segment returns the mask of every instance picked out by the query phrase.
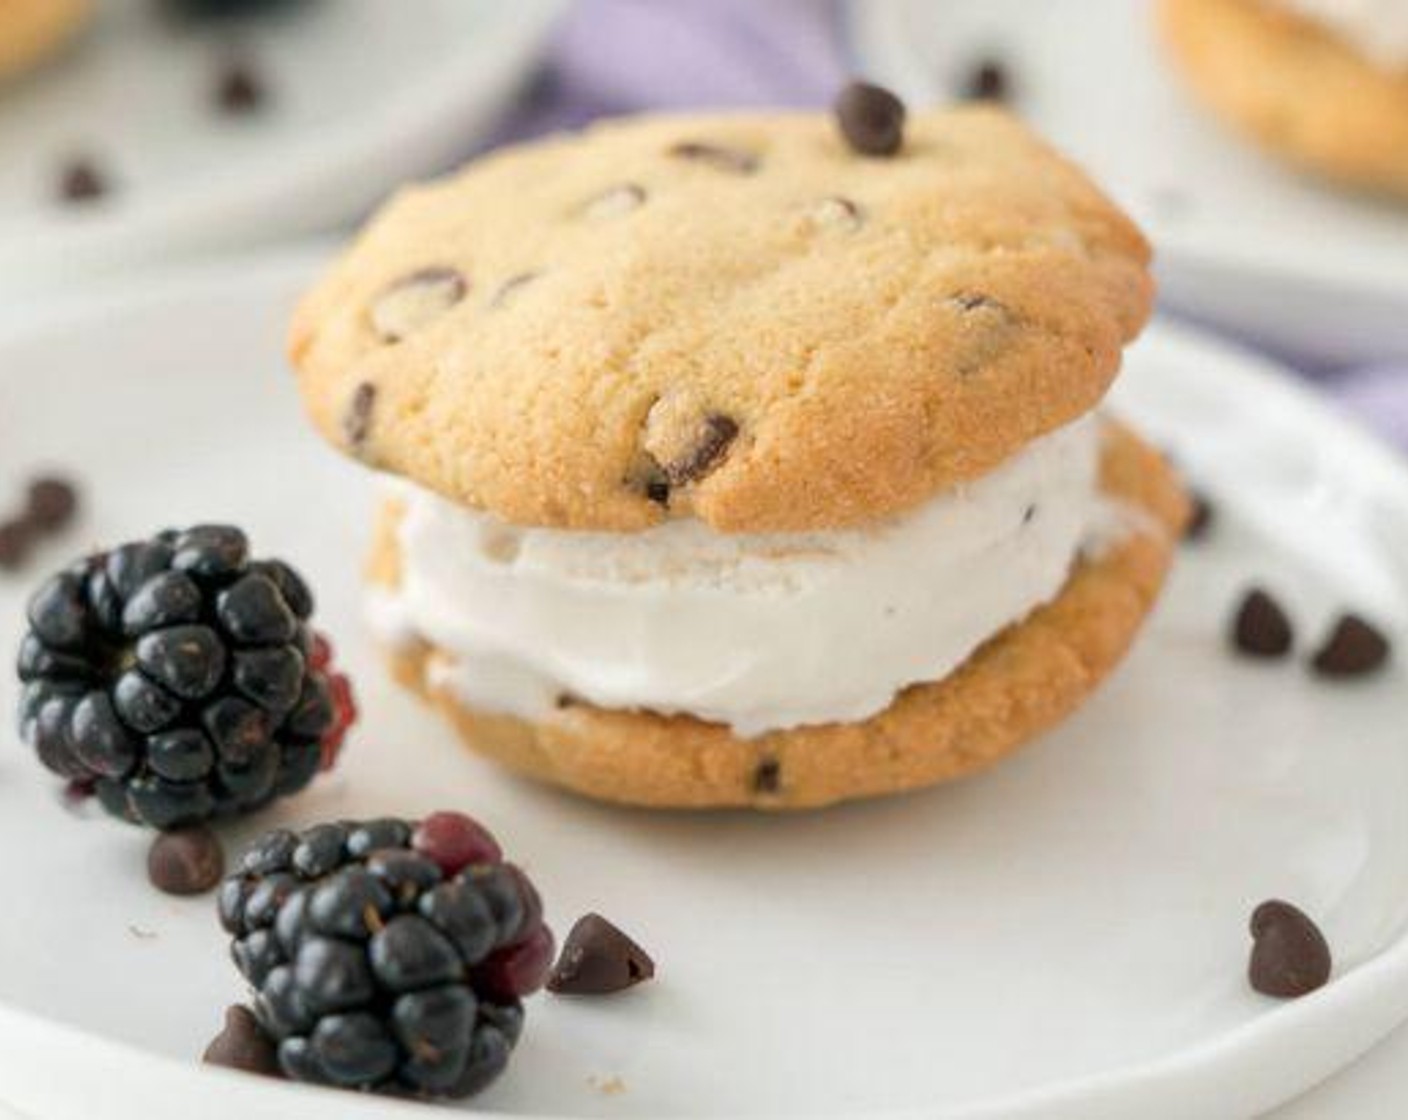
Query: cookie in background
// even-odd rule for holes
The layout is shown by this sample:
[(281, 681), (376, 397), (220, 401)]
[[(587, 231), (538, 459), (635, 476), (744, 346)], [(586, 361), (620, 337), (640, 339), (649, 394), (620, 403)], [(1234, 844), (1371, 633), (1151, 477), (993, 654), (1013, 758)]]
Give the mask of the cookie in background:
[(1161, 22), (1164, 38), (1193, 90), (1218, 116), (1288, 162), (1346, 185), (1408, 199), (1408, 7), (1399, 0), (1161, 0)]

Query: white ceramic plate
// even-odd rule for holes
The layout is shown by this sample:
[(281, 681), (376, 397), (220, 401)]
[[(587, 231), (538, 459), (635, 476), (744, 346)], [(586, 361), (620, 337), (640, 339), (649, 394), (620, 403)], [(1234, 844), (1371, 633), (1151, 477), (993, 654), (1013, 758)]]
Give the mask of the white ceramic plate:
[(1156, 38), (1152, 0), (857, 0), (848, 9), (862, 66), (919, 102), (950, 99), (975, 59), (994, 54), (1009, 62), (1019, 89), (1017, 107), (1032, 123), (1088, 166), (1152, 234), (1158, 244), (1164, 296), (1171, 304), (1316, 358), (1332, 362), (1408, 355), (1408, 204), (1396, 205), (1344, 192), (1289, 171), (1211, 118), (1182, 85)]
[[(482, 140), (527, 69), (562, 0), (395, 0), (315, 0), (247, 23), (177, 29), (159, 15), (157, 0), (99, 0), (100, 21), (74, 49), (37, 75), (0, 91), (0, 295), (8, 299), (103, 269), (284, 238), (291, 234), (332, 228), (357, 216), (399, 182), (446, 166)], [(266, 109), (249, 117), (223, 117), (211, 107), (211, 90), (232, 41), (253, 61), (271, 92)], [(91, 208), (64, 207), (53, 198), (56, 174), (71, 152), (89, 153), (117, 186), (111, 198)]]
[[(479, 1103), (492, 1112), (559, 1117), (1245, 1117), (1290, 1097), (1348, 1061), (1408, 1013), (1408, 755), (1402, 741), (1404, 669), (1373, 682), (1333, 688), (1311, 680), (1300, 665), (1246, 665), (1226, 653), (1221, 632), (1236, 590), (1253, 579), (1280, 590), (1311, 640), (1332, 610), (1352, 604), (1375, 613), (1404, 640), (1408, 609), (1408, 469), (1266, 366), (1188, 334), (1158, 326), (1132, 355), (1119, 403), (1175, 448), (1222, 507), (1216, 539), (1187, 551), (1167, 598), (1127, 666), (1070, 724), (987, 776), (948, 789), (804, 816), (672, 815), (605, 808), (518, 782), (467, 756), (438, 721), (387, 681), (359, 619), (358, 567), (371, 501), (368, 482), (305, 429), (280, 353), (283, 322), (310, 262), (278, 259), (153, 284), (0, 336), (0, 476), (9, 486), (46, 462), (80, 471), (90, 502), (67, 550), (199, 519), (230, 519), (250, 526), (258, 547), (304, 566), (321, 592), (320, 618), (358, 679), (365, 716), (338, 772), (258, 824), (458, 806), (483, 816), (540, 881), (559, 931), (590, 907), (616, 918), (658, 955), (657, 983), (605, 1003), (534, 999), (528, 1032), (508, 1076)], [(59, 806), (54, 782), (14, 743), (0, 758), (0, 823), (6, 843), (6, 920), (0, 923), (0, 1096), (31, 1117), (206, 1119), (425, 1117), (422, 1108), (199, 1070), (193, 1060), (241, 991), (208, 901), (157, 896), (143, 880), (144, 835), (101, 818), (76, 819)], [(1248, 911), (1266, 896), (1290, 897), (1320, 917), (1338, 956), (1335, 983), (1292, 1005), (1252, 994), (1244, 982)], [(0, 632), (18, 639), (26, 582), (0, 581)], [(15, 685), (0, 677), (0, 711), (14, 706)]]

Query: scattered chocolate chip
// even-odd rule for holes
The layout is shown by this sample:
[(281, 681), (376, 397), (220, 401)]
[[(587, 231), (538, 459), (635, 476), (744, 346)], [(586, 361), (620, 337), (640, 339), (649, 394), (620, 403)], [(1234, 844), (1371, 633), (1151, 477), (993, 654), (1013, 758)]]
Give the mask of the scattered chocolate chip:
[(432, 322), (461, 301), (468, 291), (467, 281), (459, 271), (451, 267), (434, 266), (420, 269), (388, 285), (376, 299), (371, 309), (371, 323), (383, 341), (394, 344)]
[(228, 115), (243, 115), (252, 113), (262, 108), (266, 101), (266, 89), (261, 76), (248, 60), (232, 59), (226, 61), (217, 77), (213, 92), (213, 99), (217, 109)]
[(964, 83), (963, 94), (968, 100), (986, 101), (1004, 103), (1010, 100), (1012, 95), (1012, 84), (1006, 67), (998, 60), (989, 58), (981, 60), (972, 68)]
[(1191, 515), (1185, 530), (1184, 539), (1190, 542), (1197, 542), (1203, 540), (1210, 534), (1215, 522), (1215, 510), (1206, 494), (1197, 490), (1191, 490), (1189, 495), (1191, 506)]
[(74, 485), (64, 479), (56, 477), (39, 477), (32, 481), (28, 489), (25, 518), (35, 527), (45, 532), (57, 532), (68, 526), (77, 512), (78, 504), (78, 494)]
[(1267, 592), (1258, 588), (1247, 593), (1237, 611), (1232, 630), (1232, 639), (1237, 650), (1250, 656), (1265, 658), (1279, 658), (1289, 654), (1294, 642), (1293, 629), (1288, 617), (1280, 606)]
[(754, 771), (752, 783), (754, 792), (760, 795), (775, 795), (781, 791), (781, 763), (775, 758), (766, 758), (759, 762)]
[(205, 1063), (267, 1076), (282, 1077), (275, 1045), (262, 1029), (253, 1013), (243, 1006), (232, 1006), (227, 1009), (223, 1028), (207, 1047), (202, 1058)]
[(224, 872), (224, 853), (218, 837), (207, 827), (200, 825), (161, 833), (155, 838), (148, 852), (147, 868), (150, 882), (161, 892), (176, 895), (192, 895), (204, 893), (218, 884)]
[(519, 290), (538, 278), (540, 274), (536, 272), (524, 272), (513, 276), (503, 282), (495, 292), (489, 303), (490, 309), (497, 309), (506, 305)]
[(1314, 656), (1311, 663), (1313, 670), (1319, 675), (1332, 678), (1356, 677), (1373, 673), (1386, 665), (1391, 653), (1391, 646), (1387, 637), (1374, 625), (1358, 615), (1346, 614), (1339, 619), (1325, 643)]
[(355, 450), (361, 448), (365, 443), (370, 433), (371, 421), (377, 394), (376, 387), (369, 383), (360, 383), (354, 392), (343, 420), (343, 432), (349, 446)]
[(582, 208), (582, 212), (585, 217), (592, 220), (607, 220), (620, 217), (639, 208), (646, 200), (646, 191), (637, 184), (628, 182), (611, 187), (587, 202)]
[(822, 229), (828, 229), (852, 233), (863, 225), (863, 216), (860, 207), (849, 199), (837, 196), (824, 199), (810, 207), (807, 213), (807, 218), (813, 226)]
[(558, 694), (555, 699), (555, 707), (560, 710), (565, 710), (577, 706), (579, 702), (578, 698), (570, 693), (564, 692)]
[(72, 160), (61, 168), (57, 186), (59, 198), (65, 202), (79, 204), (90, 203), (108, 194), (110, 189), (107, 180), (95, 163), (89, 159), (80, 157)]
[(0, 571), (17, 571), (22, 567), (28, 558), (34, 540), (35, 530), (33, 525), (27, 518), (0, 523)]
[(705, 164), (718, 170), (738, 174), (749, 174), (755, 172), (760, 164), (758, 158), (751, 153), (738, 149), (700, 142), (684, 141), (673, 145), (668, 151), (668, 155)]
[(1037, 518), (1038, 508), (1036, 504), (1029, 504), (1025, 509), (1023, 515), (1023, 525), (1029, 525)]
[(1250, 984), (1257, 992), (1279, 998), (1295, 998), (1319, 989), (1328, 981), (1332, 968), (1331, 952), (1323, 934), (1312, 920), (1299, 909), (1284, 901), (1270, 900), (1259, 905), (1252, 914), (1250, 928), (1254, 942), (1248, 973)]
[(599, 995), (623, 991), (652, 978), (656, 967), (649, 954), (611, 922), (592, 912), (578, 920), (567, 937), (561, 954), (546, 983), (548, 991), (564, 995)]
[(861, 154), (876, 156), (891, 156), (899, 151), (903, 142), (903, 130), (906, 113), (904, 104), (891, 92), (874, 84), (855, 81), (847, 85), (836, 98), (834, 109), (842, 134), (852, 149)]

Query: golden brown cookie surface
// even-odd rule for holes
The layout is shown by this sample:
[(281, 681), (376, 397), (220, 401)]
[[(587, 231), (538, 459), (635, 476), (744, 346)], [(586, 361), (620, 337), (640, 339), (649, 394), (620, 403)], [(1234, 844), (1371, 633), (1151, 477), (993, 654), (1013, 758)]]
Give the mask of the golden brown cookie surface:
[(987, 108), (911, 113), (899, 154), (884, 159), (853, 152), (828, 113), (639, 119), (503, 152), (446, 181), (402, 192), (304, 301), (294, 322), (290, 348), (310, 415), (329, 439), (368, 462), (518, 524), (631, 531), (682, 513), (723, 531), (805, 530), (855, 525), (907, 509), (954, 483), (980, 475), (1033, 439), (1086, 413), (1102, 396), (1150, 308), (1149, 249), (1135, 228), (1084, 177), (1008, 116)]
[(1408, 69), (1396, 72), (1383, 68), (1321, 26), (1259, 0), (1161, 0), (1161, 20), (1165, 39), (1194, 90), (1218, 115), (1284, 159), (1344, 183), (1408, 197)]
[[(848, 799), (893, 793), (957, 778), (991, 764), (1067, 716), (1087, 698), (1119, 661), (1157, 597), (1187, 514), (1187, 502), (1177, 480), (1161, 458), (1124, 428), (1113, 429), (1102, 465), (1105, 490), (1139, 511), (1146, 528), (1097, 558), (1080, 564), (1060, 597), (986, 644), (955, 674), (943, 682), (907, 688), (885, 712), (860, 723), (806, 727), (743, 740), (722, 726), (690, 719), (569, 704), (538, 723), (469, 709), (447, 693), (428, 688), (428, 661), (442, 655), (425, 645), (392, 654), (397, 678), (431, 698), (473, 748), (520, 772), (608, 801), (668, 807), (808, 808)], [(392, 518), (385, 518), (374, 549), (369, 579), (393, 587), (400, 577)]]
[(90, 0), (0, 0), (0, 81), (22, 72), (42, 60), (75, 34), (86, 21), (91, 7)]

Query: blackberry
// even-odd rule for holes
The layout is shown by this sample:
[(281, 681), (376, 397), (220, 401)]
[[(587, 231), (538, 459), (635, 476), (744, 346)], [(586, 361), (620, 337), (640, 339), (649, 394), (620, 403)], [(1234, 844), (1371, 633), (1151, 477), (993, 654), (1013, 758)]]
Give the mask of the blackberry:
[(32, 598), (18, 665), (21, 682), (20, 733), (46, 767), (98, 798), (114, 816), (165, 830), (255, 809), (307, 786), (319, 769), (331, 766), (355, 712), (348, 680), (330, 669), (331, 648), (308, 624), (314, 604), (309, 588), (295, 570), (279, 560), (253, 561), (245, 533), (228, 526), (200, 526), (182, 532), (170, 531), (81, 560), (49, 579)]
[(298, 833), (277, 829), (253, 844), (220, 889), (219, 912), (222, 925), (233, 937), (231, 956), (254, 991), (254, 1013), (277, 1047), (279, 1064), (287, 1076), (300, 1081), (431, 1097), (466, 1097), (483, 1089), (504, 1069), (524, 1023), (521, 999), (543, 985), (555, 947), (536, 890), (518, 867), (502, 861), (498, 846), (484, 828), (458, 813), (437, 813), (417, 825), (395, 819), (320, 824)]

